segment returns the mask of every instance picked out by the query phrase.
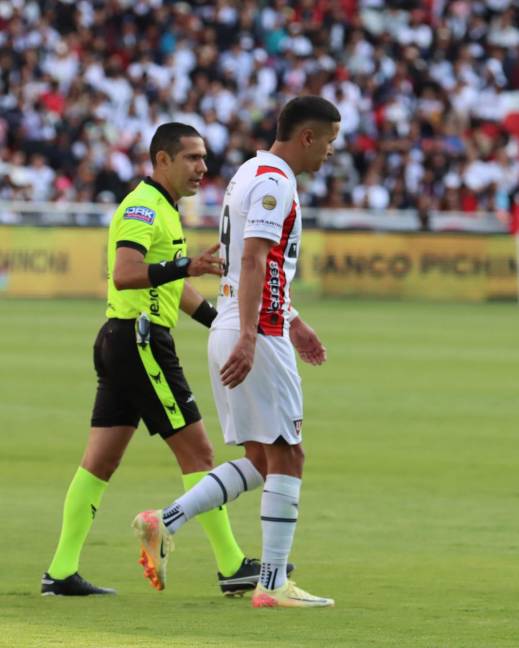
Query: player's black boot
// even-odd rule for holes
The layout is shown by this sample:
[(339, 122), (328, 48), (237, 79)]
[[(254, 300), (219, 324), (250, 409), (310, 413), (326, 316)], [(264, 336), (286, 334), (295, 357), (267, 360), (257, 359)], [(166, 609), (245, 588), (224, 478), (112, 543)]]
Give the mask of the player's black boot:
[[(243, 595), (246, 591), (252, 591), (256, 588), (259, 578), (261, 566), (261, 561), (257, 559), (244, 558), (240, 567), (232, 576), (225, 577), (218, 571), (218, 579), (220, 588), (224, 595), (229, 596)], [(295, 566), (291, 563), (287, 563), (287, 576), (291, 574)]]
[(114, 589), (97, 587), (84, 579), (77, 572), (64, 579), (55, 579), (47, 573), (44, 572), (41, 583), (41, 594), (44, 596), (77, 596), (100, 595), (113, 595), (117, 593)]

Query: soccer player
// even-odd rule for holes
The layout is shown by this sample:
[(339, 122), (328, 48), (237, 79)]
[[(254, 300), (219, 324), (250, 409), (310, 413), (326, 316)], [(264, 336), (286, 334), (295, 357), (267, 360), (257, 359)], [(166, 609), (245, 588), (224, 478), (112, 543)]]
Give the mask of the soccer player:
[[(41, 591), (43, 595), (79, 596), (116, 593), (112, 589), (97, 587), (78, 575), (79, 558), (108, 482), (120, 461), (142, 417), (150, 434), (162, 437), (174, 454), (182, 472), (184, 487), (188, 489), (201, 479), (213, 465), (212, 448), (206, 434), (197, 405), (181, 368), (170, 331), (176, 324), (180, 308), (208, 328), (217, 312), (184, 278), (205, 274), (222, 275), (222, 260), (215, 255), (218, 244), (197, 257), (188, 258), (177, 202), (181, 197), (195, 194), (207, 169), (205, 163), (206, 149), (202, 138), (193, 127), (179, 123), (165, 123), (158, 128), (151, 141), (150, 151), (153, 173), (128, 194), (114, 214), (108, 235), (108, 321), (101, 327), (94, 346), (94, 360), (98, 383), (87, 448), (66, 495), (59, 544), (49, 568), (42, 578)], [(255, 584), (259, 575), (260, 561), (245, 558), (232, 533), (226, 509), (220, 507), (199, 518), (212, 546), (218, 566), (220, 586), (223, 592), (241, 591), (243, 577)], [(159, 590), (164, 588), (165, 575), (153, 572), (152, 584)]]
[(225, 261), (218, 302), (218, 314), (212, 325), (209, 341), (209, 362), (213, 391), (226, 443), (243, 445), (246, 457), (225, 463), (214, 469), (193, 488), (164, 509), (139, 513), (133, 522), (145, 554), (165, 568), (165, 559), (161, 559), (159, 548), (170, 544), (170, 536), (195, 515), (234, 500), (243, 492), (263, 485), (261, 516), (263, 543), (260, 579), (251, 599), (253, 607), (321, 607), (335, 605), (332, 599), (314, 596), (297, 587), (287, 577), (287, 564), (296, 526), (304, 457), (301, 443), (303, 414), (302, 395), (294, 348), (304, 361), (318, 366), (326, 360), (326, 350), (316, 334), (291, 306), (290, 290), (300, 246), (302, 223), (295, 176), (303, 172), (315, 173), (333, 152), (333, 143), (339, 131), (340, 114), (334, 105), (320, 97), (306, 96), (293, 99), (284, 108), (279, 116), (276, 139), (269, 152), (262, 151), (242, 165), (229, 183), (224, 200), (220, 230), (222, 255)]

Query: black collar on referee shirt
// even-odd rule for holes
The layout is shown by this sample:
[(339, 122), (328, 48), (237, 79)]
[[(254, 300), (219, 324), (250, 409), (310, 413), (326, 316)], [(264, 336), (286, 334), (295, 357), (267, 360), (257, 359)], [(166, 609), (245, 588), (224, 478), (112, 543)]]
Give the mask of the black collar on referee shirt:
[(144, 180), (145, 183), (153, 187), (163, 195), (167, 200), (174, 208), (178, 213), (178, 205), (174, 201), (169, 193), (162, 185), (151, 178), (151, 177), (147, 176)]

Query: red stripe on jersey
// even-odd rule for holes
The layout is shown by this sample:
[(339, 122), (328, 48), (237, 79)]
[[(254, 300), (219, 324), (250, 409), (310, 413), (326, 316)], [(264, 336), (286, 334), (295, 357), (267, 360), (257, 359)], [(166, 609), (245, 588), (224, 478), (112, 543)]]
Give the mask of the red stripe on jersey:
[[(293, 201), (291, 209), (284, 221), (281, 239), (279, 243), (271, 248), (267, 258), (265, 280), (263, 288), (262, 304), (257, 331), (265, 335), (276, 336), (283, 336), (284, 324), (283, 307), (285, 300), (286, 274), (284, 268), (284, 259), (289, 236), (293, 228), (297, 213), (295, 200)], [(265, 165), (258, 167), (256, 175), (261, 175), (267, 173), (277, 173), (286, 177), (285, 173), (278, 168)]]
[(257, 176), (267, 173), (277, 173), (285, 177), (287, 177), (285, 173), (280, 169), (278, 168), (266, 165), (261, 165), (263, 166), (259, 166), (257, 170), (256, 175)]

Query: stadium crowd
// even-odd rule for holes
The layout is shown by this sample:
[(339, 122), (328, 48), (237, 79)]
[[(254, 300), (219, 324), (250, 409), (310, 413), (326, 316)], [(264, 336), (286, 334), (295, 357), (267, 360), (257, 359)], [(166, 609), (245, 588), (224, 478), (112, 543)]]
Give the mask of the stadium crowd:
[(335, 156), (314, 178), (304, 178), (300, 196), (306, 206), (458, 210), (469, 213), (479, 210), (507, 210), (518, 189), (519, 167), (519, 27), (519, 3), (515, 0), (432, 0), (417, 2), (366, 0), (228, 0), (180, 2), (164, 0), (0, 0), (0, 199), (101, 202), (117, 202), (139, 177), (150, 173), (147, 148), (157, 125), (174, 120), (193, 124), (207, 140), (209, 171), (201, 192), (206, 205), (219, 205), (225, 184), (242, 162), (274, 139), (275, 118), (279, 107), (296, 94), (319, 94), (337, 104), (343, 119)]

